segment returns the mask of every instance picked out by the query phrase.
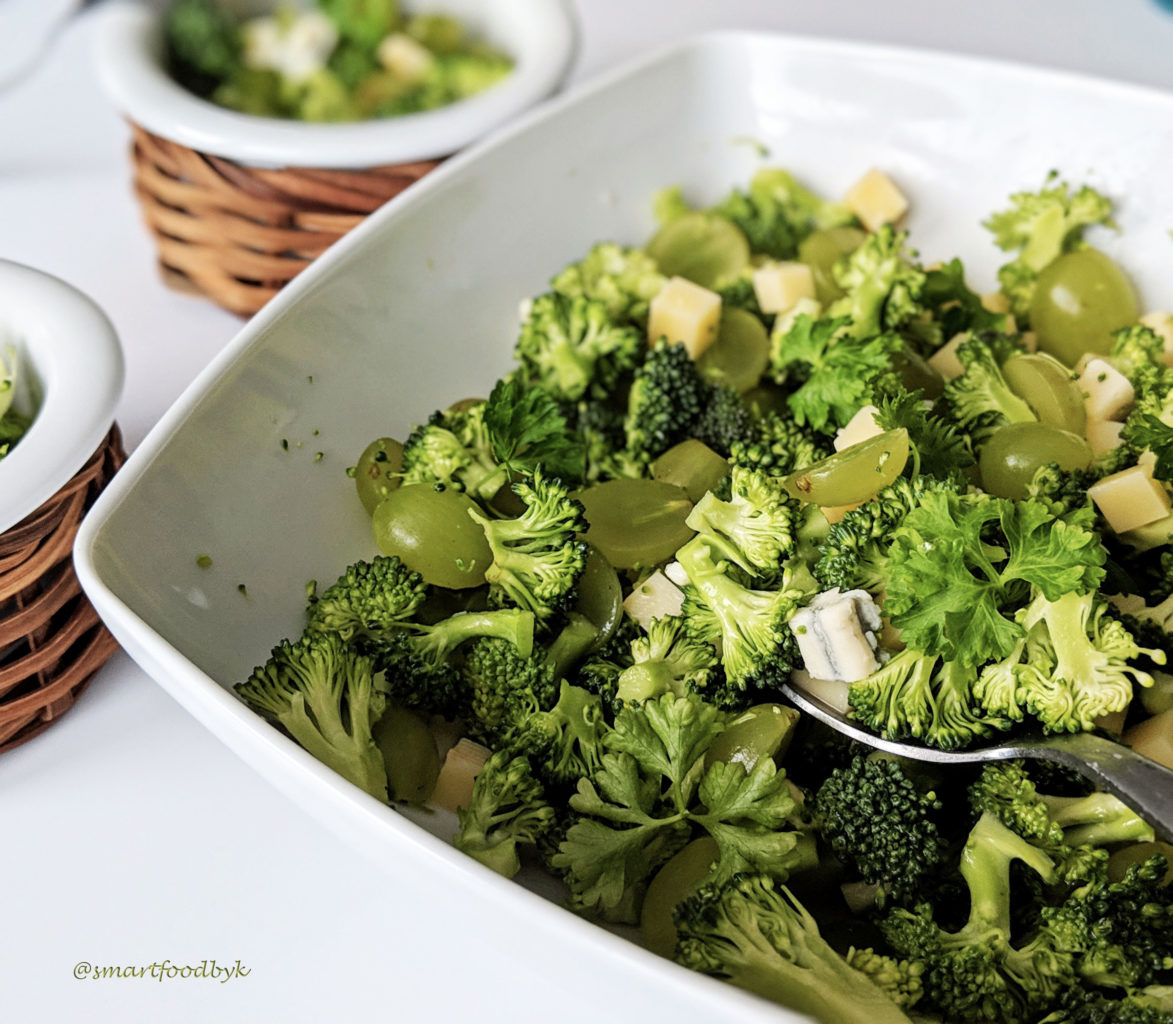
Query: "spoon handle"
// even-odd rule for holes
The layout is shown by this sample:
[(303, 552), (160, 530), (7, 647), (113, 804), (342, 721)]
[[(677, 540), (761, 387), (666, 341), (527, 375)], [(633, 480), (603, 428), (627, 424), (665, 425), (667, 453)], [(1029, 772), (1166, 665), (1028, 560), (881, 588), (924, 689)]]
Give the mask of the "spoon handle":
[(1173, 842), (1173, 771), (1168, 769), (1120, 744), (1093, 734), (1075, 734), (1049, 737), (1044, 740), (1019, 744), (1023, 756), (1055, 761), (1073, 769), (1128, 804), (1152, 825), (1159, 838), (1167, 842)]

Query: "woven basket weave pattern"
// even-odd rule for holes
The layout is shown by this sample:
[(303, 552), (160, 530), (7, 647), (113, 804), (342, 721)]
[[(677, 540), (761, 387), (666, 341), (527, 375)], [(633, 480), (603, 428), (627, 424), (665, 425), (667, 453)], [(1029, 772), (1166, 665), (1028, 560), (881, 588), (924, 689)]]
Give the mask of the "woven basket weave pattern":
[(436, 166), (439, 161), (425, 161), (359, 170), (336, 170), (303, 168), (259, 169), (201, 153), (150, 133), (132, 123), (135, 190), (147, 225), (155, 237), (163, 278), (174, 287), (200, 292), (230, 311), (251, 316), (315, 258), (375, 210)]
[(83, 593), (73, 568), (71, 549), (81, 518), (126, 457), (116, 425), (82, 469), (41, 507), (0, 536), (0, 752), (11, 749), (43, 731), (68, 709), (117, 647)]

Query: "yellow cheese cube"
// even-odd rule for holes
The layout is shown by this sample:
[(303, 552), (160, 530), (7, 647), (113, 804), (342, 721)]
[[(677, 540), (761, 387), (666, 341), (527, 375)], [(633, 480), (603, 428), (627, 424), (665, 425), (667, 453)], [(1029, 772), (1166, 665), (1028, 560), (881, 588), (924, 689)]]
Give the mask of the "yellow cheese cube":
[(681, 277), (672, 277), (649, 303), (648, 339), (653, 342), (664, 336), (671, 343), (682, 343), (694, 360), (716, 340), (722, 303), (720, 295)]
[(405, 82), (413, 83), (421, 81), (428, 73), (434, 61), (431, 51), (411, 37), (402, 33), (394, 33), (385, 37), (379, 44), (376, 51), (376, 57), (384, 68)]
[(882, 171), (872, 168), (847, 191), (844, 200), (849, 209), (854, 213), (869, 231), (875, 231), (885, 224), (898, 222), (909, 209), (909, 201), (890, 178)]
[(1038, 349), (1038, 337), (1036, 333), (1032, 331), (1028, 331), (1021, 334), (1020, 339), (1028, 352), (1034, 354)]
[(1086, 438), (1095, 454), (1099, 454), (1117, 448), (1121, 443), (1121, 432), (1123, 428), (1123, 423), (1116, 421), (1088, 421), (1086, 429)]
[(783, 313), (790, 310), (803, 298), (814, 299), (816, 294), (812, 269), (808, 265), (798, 262), (769, 263), (755, 270), (752, 278), (755, 295), (763, 312), (769, 314)]
[(1170, 513), (1171, 503), (1162, 485), (1154, 480), (1142, 466), (1134, 466), (1104, 478), (1089, 488), (1088, 493), (1113, 530), (1118, 533), (1139, 528), (1158, 521)]
[(1164, 343), (1164, 364), (1173, 366), (1173, 314), (1162, 311), (1151, 311), (1140, 318), (1140, 323), (1150, 328), (1161, 337)]
[(444, 761), (431, 797), (432, 803), (452, 811), (470, 806), (475, 779), (491, 754), (491, 749), (464, 737), (449, 751)]
[(1086, 361), (1077, 381), (1078, 388), (1084, 393), (1087, 418), (1089, 422), (1117, 419), (1134, 401), (1135, 393), (1129, 380), (1104, 359), (1091, 358)]
[(653, 619), (669, 616), (680, 616), (683, 607), (684, 595), (680, 588), (657, 569), (641, 583), (637, 584), (623, 603), (626, 613), (646, 630)]
[(992, 313), (999, 314), (1008, 314), (1010, 311), (1010, 302), (1006, 295), (1001, 292), (983, 293), (980, 297), (981, 304), (983, 308)]
[(964, 372), (964, 368), (957, 355), (957, 349), (968, 337), (967, 333), (962, 332), (955, 335), (944, 345), (928, 358), (927, 362), (934, 369), (947, 381), (961, 376)]
[(869, 404), (861, 408), (846, 425), (838, 430), (833, 441), (834, 448), (837, 452), (883, 433), (883, 428), (876, 422), (875, 415), (878, 411), (877, 407)]
[(1156, 454), (1151, 449), (1146, 449), (1137, 457), (1137, 465), (1141, 467), (1147, 472), (1149, 476), (1154, 476), (1157, 460)]

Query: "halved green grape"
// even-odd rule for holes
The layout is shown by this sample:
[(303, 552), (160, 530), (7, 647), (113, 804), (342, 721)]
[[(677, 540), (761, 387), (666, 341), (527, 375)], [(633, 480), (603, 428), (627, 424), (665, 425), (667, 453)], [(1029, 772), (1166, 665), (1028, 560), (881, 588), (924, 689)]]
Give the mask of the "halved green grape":
[(1086, 469), (1094, 459), (1092, 449), (1083, 437), (1048, 424), (1037, 422), (1007, 424), (994, 432), (981, 449), (978, 462), (983, 489), (996, 496), (1019, 500), (1028, 497), (1028, 486), (1039, 468), (1056, 462), (1062, 470)]
[(1088, 248), (1061, 255), (1039, 273), (1030, 308), (1030, 325), (1037, 335), (1040, 348), (1071, 367), (1086, 353), (1106, 354), (1111, 346), (1111, 332), (1135, 322), (1139, 314), (1137, 297), (1132, 285), (1116, 262), (1099, 250)]
[(710, 873), (714, 864), (720, 859), (720, 851), (715, 841), (709, 835), (691, 841), (664, 864), (648, 886), (641, 911), (641, 930), (646, 948), (659, 955), (672, 958), (677, 942), (677, 932), (674, 922), (674, 912), (679, 903), (686, 899)]
[(787, 476), (783, 481), (784, 488), (793, 498), (827, 507), (849, 505), (865, 501), (898, 478), (906, 465), (909, 453), (909, 435), (905, 428), (897, 428), (872, 437)]
[(604, 644), (614, 633), (624, 615), (622, 587), (615, 570), (603, 555), (593, 547), (588, 546), (587, 555), (583, 573), (577, 584), (575, 609), (600, 631), (594, 645)]
[(907, 390), (912, 391), (920, 390), (924, 398), (934, 400), (941, 396), (944, 390), (944, 378), (926, 360), (906, 345), (893, 358), (893, 367), (900, 376), (902, 382)]
[(791, 415), (787, 399), (787, 393), (781, 388), (769, 383), (762, 383), (743, 395), (744, 400), (755, 417), (760, 419), (771, 413), (786, 417)]
[(800, 716), (795, 709), (771, 702), (749, 708), (730, 723), (709, 747), (705, 757), (706, 766), (719, 762), (742, 764), (748, 773), (761, 758), (768, 757), (777, 760), (786, 753)]
[(389, 707), (373, 729), (373, 737), (382, 754), (386, 768), (391, 799), (421, 804), (430, 798), (441, 768), (441, 762), (435, 740), (426, 722), (419, 715), (400, 707)]
[(399, 485), (403, 462), (403, 445), (393, 438), (381, 437), (368, 444), (360, 456), (355, 468), (354, 479), (358, 497), (369, 515), (373, 514), (375, 507)]
[(1035, 353), (1012, 357), (1002, 367), (1003, 376), (1012, 390), (1027, 402), (1039, 421), (1082, 436), (1086, 429), (1086, 414), (1083, 396), (1070, 371), (1054, 357), (1045, 353)]
[(695, 439), (689, 439), (670, 448), (652, 462), (651, 469), (652, 479), (682, 487), (690, 501), (696, 502), (707, 493), (716, 489), (720, 483), (732, 471), (729, 462), (702, 442)]
[(833, 268), (842, 257), (854, 251), (866, 239), (866, 233), (857, 227), (842, 226), (815, 231), (798, 245), (798, 259), (812, 268), (817, 300), (825, 306), (845, 294), (834, 279)]
[(693, 506), (683, 488), (651, 479), (619, 478), (590, 487), (578, 495), (585, 507), (589, 528), (585, 537), (617, 570), (658, 565), (672, 556), (694, 534), (685, 521)]
[(723, 309), (715, 342), (703, 351), (696, 361), (697, 369), (707, 380), (730, 386), (743, 393), (757, 385), (768, 364), (770, 343), (766, 329), (757, 316), (745, 309), (731, 307)]
[(710, 289), (722, 278), (738, 273), (750, 262), (750, 247), (744, 235), (732, 222), (721, 216), (691, 211), (663, 226), (647, 244), (646, 251), (656, 262), (661, 273), (668, 277), (679, 276)]
[(412, 484), (396, 489), (376, 507), (372, 520), (375, 542), (384, 554), (397, 556), (410, 568), (419, 573), (427, 583), (453, 590), (479, 586), (485, 582), (485, 571), (492, 562), (492, 553), (482, 527), (469, 517), (469, 510), (478, 507), (466, 494), (450, 489), (438, 489), (430, 484)]

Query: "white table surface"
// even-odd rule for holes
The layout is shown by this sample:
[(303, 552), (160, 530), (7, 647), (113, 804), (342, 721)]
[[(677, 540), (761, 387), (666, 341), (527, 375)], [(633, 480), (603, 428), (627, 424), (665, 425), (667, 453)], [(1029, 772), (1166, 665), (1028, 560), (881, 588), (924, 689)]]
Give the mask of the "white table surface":
[[(175, 704), (123, 654), (108, 663), (77, 706), (47, 733), (0, 758), (0, 1019), (25, 1022), (456, 1020), (462, 1017), (527, 1022), (623, 1020), (622, 1008), (609, 1005), (604, 979), (587, 979), (571, 994), (498, 949), (455, 959), (444, 950), (444, 936), (460, 932), (459, 906), (438, 907), (435, 921), (402, 920), (389, 877), (273, 790)], [(92, 17), (85, 13), (68, 24), (31, 72), (0, 91), (0, 255), (55, 273), (89, 293), (111, 316), (127, 353), (127, 384), (117, 417), (132, 448), (213, 354), (238, 331), (241, 321), (200, 299), (173, 293), (162, 286), (129, 187), (126, 127), (101, 95), (90, 60)], [(906, 0), (576, 0), (583, 43), (569, 87), (671, 39), (718, 27), (762, 28), (932, 47), (1041, 63), (1173, 88), (1173, 17), (1146, 0), (988, 0), (981, 4)], [(249, 971), (222, 983), (196, 979), (76, 980), (75, 965), (197, 964), (213, 960)], [(0, 50), (13, 44), (4, 28), (20, 7), (49, 0), (0, 0)]]

